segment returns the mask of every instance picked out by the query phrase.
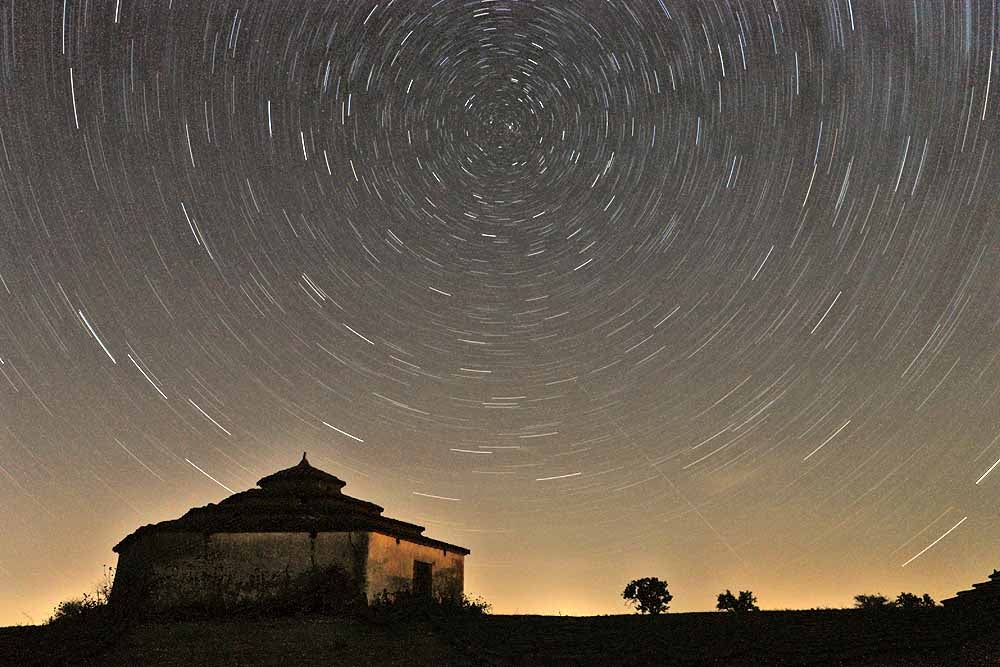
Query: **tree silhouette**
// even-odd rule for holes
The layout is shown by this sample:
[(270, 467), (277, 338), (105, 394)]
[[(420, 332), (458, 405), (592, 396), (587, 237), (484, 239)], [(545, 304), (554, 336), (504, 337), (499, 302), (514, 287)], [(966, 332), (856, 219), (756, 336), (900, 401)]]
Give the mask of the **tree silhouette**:
[(626, 587), (622, 595), (628, 604), (634, 605), (638, 613), (657, 614), (666, 611), (673, 596), (668, 591), (666, 582), (654, 577), (648, 577), (631, 581)]
[(925, 592), (921, 598), (910, 592), (901, 592), (897, 597), (895, 601), (895, 606), (902, 609), (910, 609), (931, 607), (935, 607), (935, 601)]
[(896, 603), (888, 600), (885, 596), (878, 594), (873, 595), (859, 594), (854, 597), (855, 603), (855, 607), (861, 609), (870, 610), (889, 609), (895, 607)]
[(725, 592), (718, 595), (717, 609), (723, 611), (729, 611), (737, 613), (744, 613), (752, 611), (759, 611), (759, 607), (756, 605), (757, 599), (749, 590), (739, 592), (739, 596), (735, 597), (728, 588)]

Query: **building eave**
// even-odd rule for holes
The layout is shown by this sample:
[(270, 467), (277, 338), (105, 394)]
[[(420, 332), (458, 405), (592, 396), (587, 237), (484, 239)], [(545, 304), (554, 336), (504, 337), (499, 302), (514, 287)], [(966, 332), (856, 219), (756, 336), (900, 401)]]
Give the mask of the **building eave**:
[(392, 531), (379, 530), (375, 529), (367, 532), (379, 534), (396, 539), (432, 547), (463, 555), (468, 555), (472, 552), (467, 548), (456, 545), (432, 538), (421, 535), (417, 536), (403, 534), (401, 535), (393, 534)]
[(181, 525), (174, 525), (170, 521), (143, 526), (122, 540), (112, 548), (113, 552), (120, 554), (132, 544), (145, 536), (156, 534), (183, 533), (208, 536), (223, 534), (262, 533), (299, 533), (311, 535), (315, 534), (357, 532), (382, 535), (396, 540), (409, 542), (466, 556), (472, 553), (470, 549), (422, 535), (401, 531), (395, 531), (388, 527), (356, 526), (353, 530), (347, 527), (341, 530), (329, 529), (308, 530), (304, 529), (290, 529), (278, 527), (241, 530), (201, 530)]

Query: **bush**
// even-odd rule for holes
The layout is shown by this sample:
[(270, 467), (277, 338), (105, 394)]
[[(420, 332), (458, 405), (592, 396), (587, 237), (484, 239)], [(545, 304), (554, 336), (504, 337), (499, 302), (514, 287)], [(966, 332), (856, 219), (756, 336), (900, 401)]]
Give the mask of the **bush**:
[(757, 599), (750, 590), (744, 591), (740, 591), (738, 597), (735, 597), (728, 588), (725, 592), (718, 594), (717, 609), (723, 611), (728, 611), (736, 613), (744, 613), (752, 611), (759, 611), (759, 607), (756, 605)]
[(293, 579), (287, 590), (271, 599), (265, 599), (259, 603), (263, 610), (281, 613), (297, 613), (334, 615), (348, 613), (356, 613), (362, 610), (366, 603), (362, 584), (341, 567), (334, 565), (329, 567), (316, 569), (304, 573)]
[(105, 565), (102, 578), (96, 585), (92, 593), (84, 593), (81, 597), (63, 601), (56, 606), (53, 614), (48, 620), (49, 624), (68, 621), (77, 621), (88, 620), (103, 614), (107, 609), (114, 578), (114, 568)]
[(480, 597), (473, 599), (463, 594), (459, 597), (437, 595), (431, 596), (415, 593), (405, 587), (395, 592), (384, 591), (374, 596), (369, 606), (369, 619), (379, 621), (407, 620), (415, 617), (436, 618), (478, 617), (489, 614), (493, 606)]
[(98, 602), (96, 598), (85, 592), (81, 598), (76, 598), (60, 602), (56, 607), (52, 616), (48, 619), (48, 623), (54, 623), (72, 619), (77, 620), (86, 618), (92, 615), (94, 611), (105, 607), (106, 603)]
[(935, 602), (929, 594), (925, 593), (920, 598), (915, 594), (907, 592), (901, 592), (897, 597), (893, 606), (903, 609), (907, 609), (928, 608), (936, 606)]
[(666, 582), (654, 577), (649, 577), (631, 581), (624, 590), (622, 596), (627, 602), (635, 607), (638, 613), (658, 614), (667, 610), (673, 597), (668, 591)]
[(873, 595), (859, 594), (854, 597), (855, 603), (855, 608), (863, 609), (868, 611), (890, 609), (895, 607), (896, 603), (888, 600), (885, 596), (878, 594)]
[(478, 616), (482, 616), (490, 614), (492, 610), (492, 604), (488, 603), (484, 598), (480, 596), (474, 599), (470, 598), (463, 594), (461, 598), (458, 602), (458, 608), (469, 615)]

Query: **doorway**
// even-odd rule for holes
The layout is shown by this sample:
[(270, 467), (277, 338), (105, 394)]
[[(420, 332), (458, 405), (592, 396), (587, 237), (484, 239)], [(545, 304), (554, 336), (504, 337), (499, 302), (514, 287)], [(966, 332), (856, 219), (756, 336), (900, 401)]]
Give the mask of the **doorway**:
[(432, 564), (427, 562), (418, 561), (414, 560), (413, 571), (412, 591), (416, 596), (430, 598), (432, 595)]

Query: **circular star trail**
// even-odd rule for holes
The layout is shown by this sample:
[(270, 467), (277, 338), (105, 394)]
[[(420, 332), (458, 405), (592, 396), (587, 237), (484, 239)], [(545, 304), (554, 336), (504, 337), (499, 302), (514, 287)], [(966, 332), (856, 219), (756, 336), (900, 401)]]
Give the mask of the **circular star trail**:
[(426, 525), (430, 535), (469, 547), (467, 590), (487, 595), (500, 611), (616, 612), (624, 582), (640, 575), (666, 577), (680, 609), (711, 609), (715, 589), (753, 587), (765, 606), (845, 605), (866, 587), (908, 587), (946, 597), (992, 566), (1000, 445), (1000, 255), (996, 7), (991, 2), (572, 0), (553, 2), (507, 0), (350, 2), (49, 0), (6, 4), (0, 16), (0, 493), (0, 598), (0, 620), (17, 623), (85, 584), (124, 533), (243, 489), (307, 451), (313, 464), (349, 481), (348, 493), (385, 505), (387, 514)]

